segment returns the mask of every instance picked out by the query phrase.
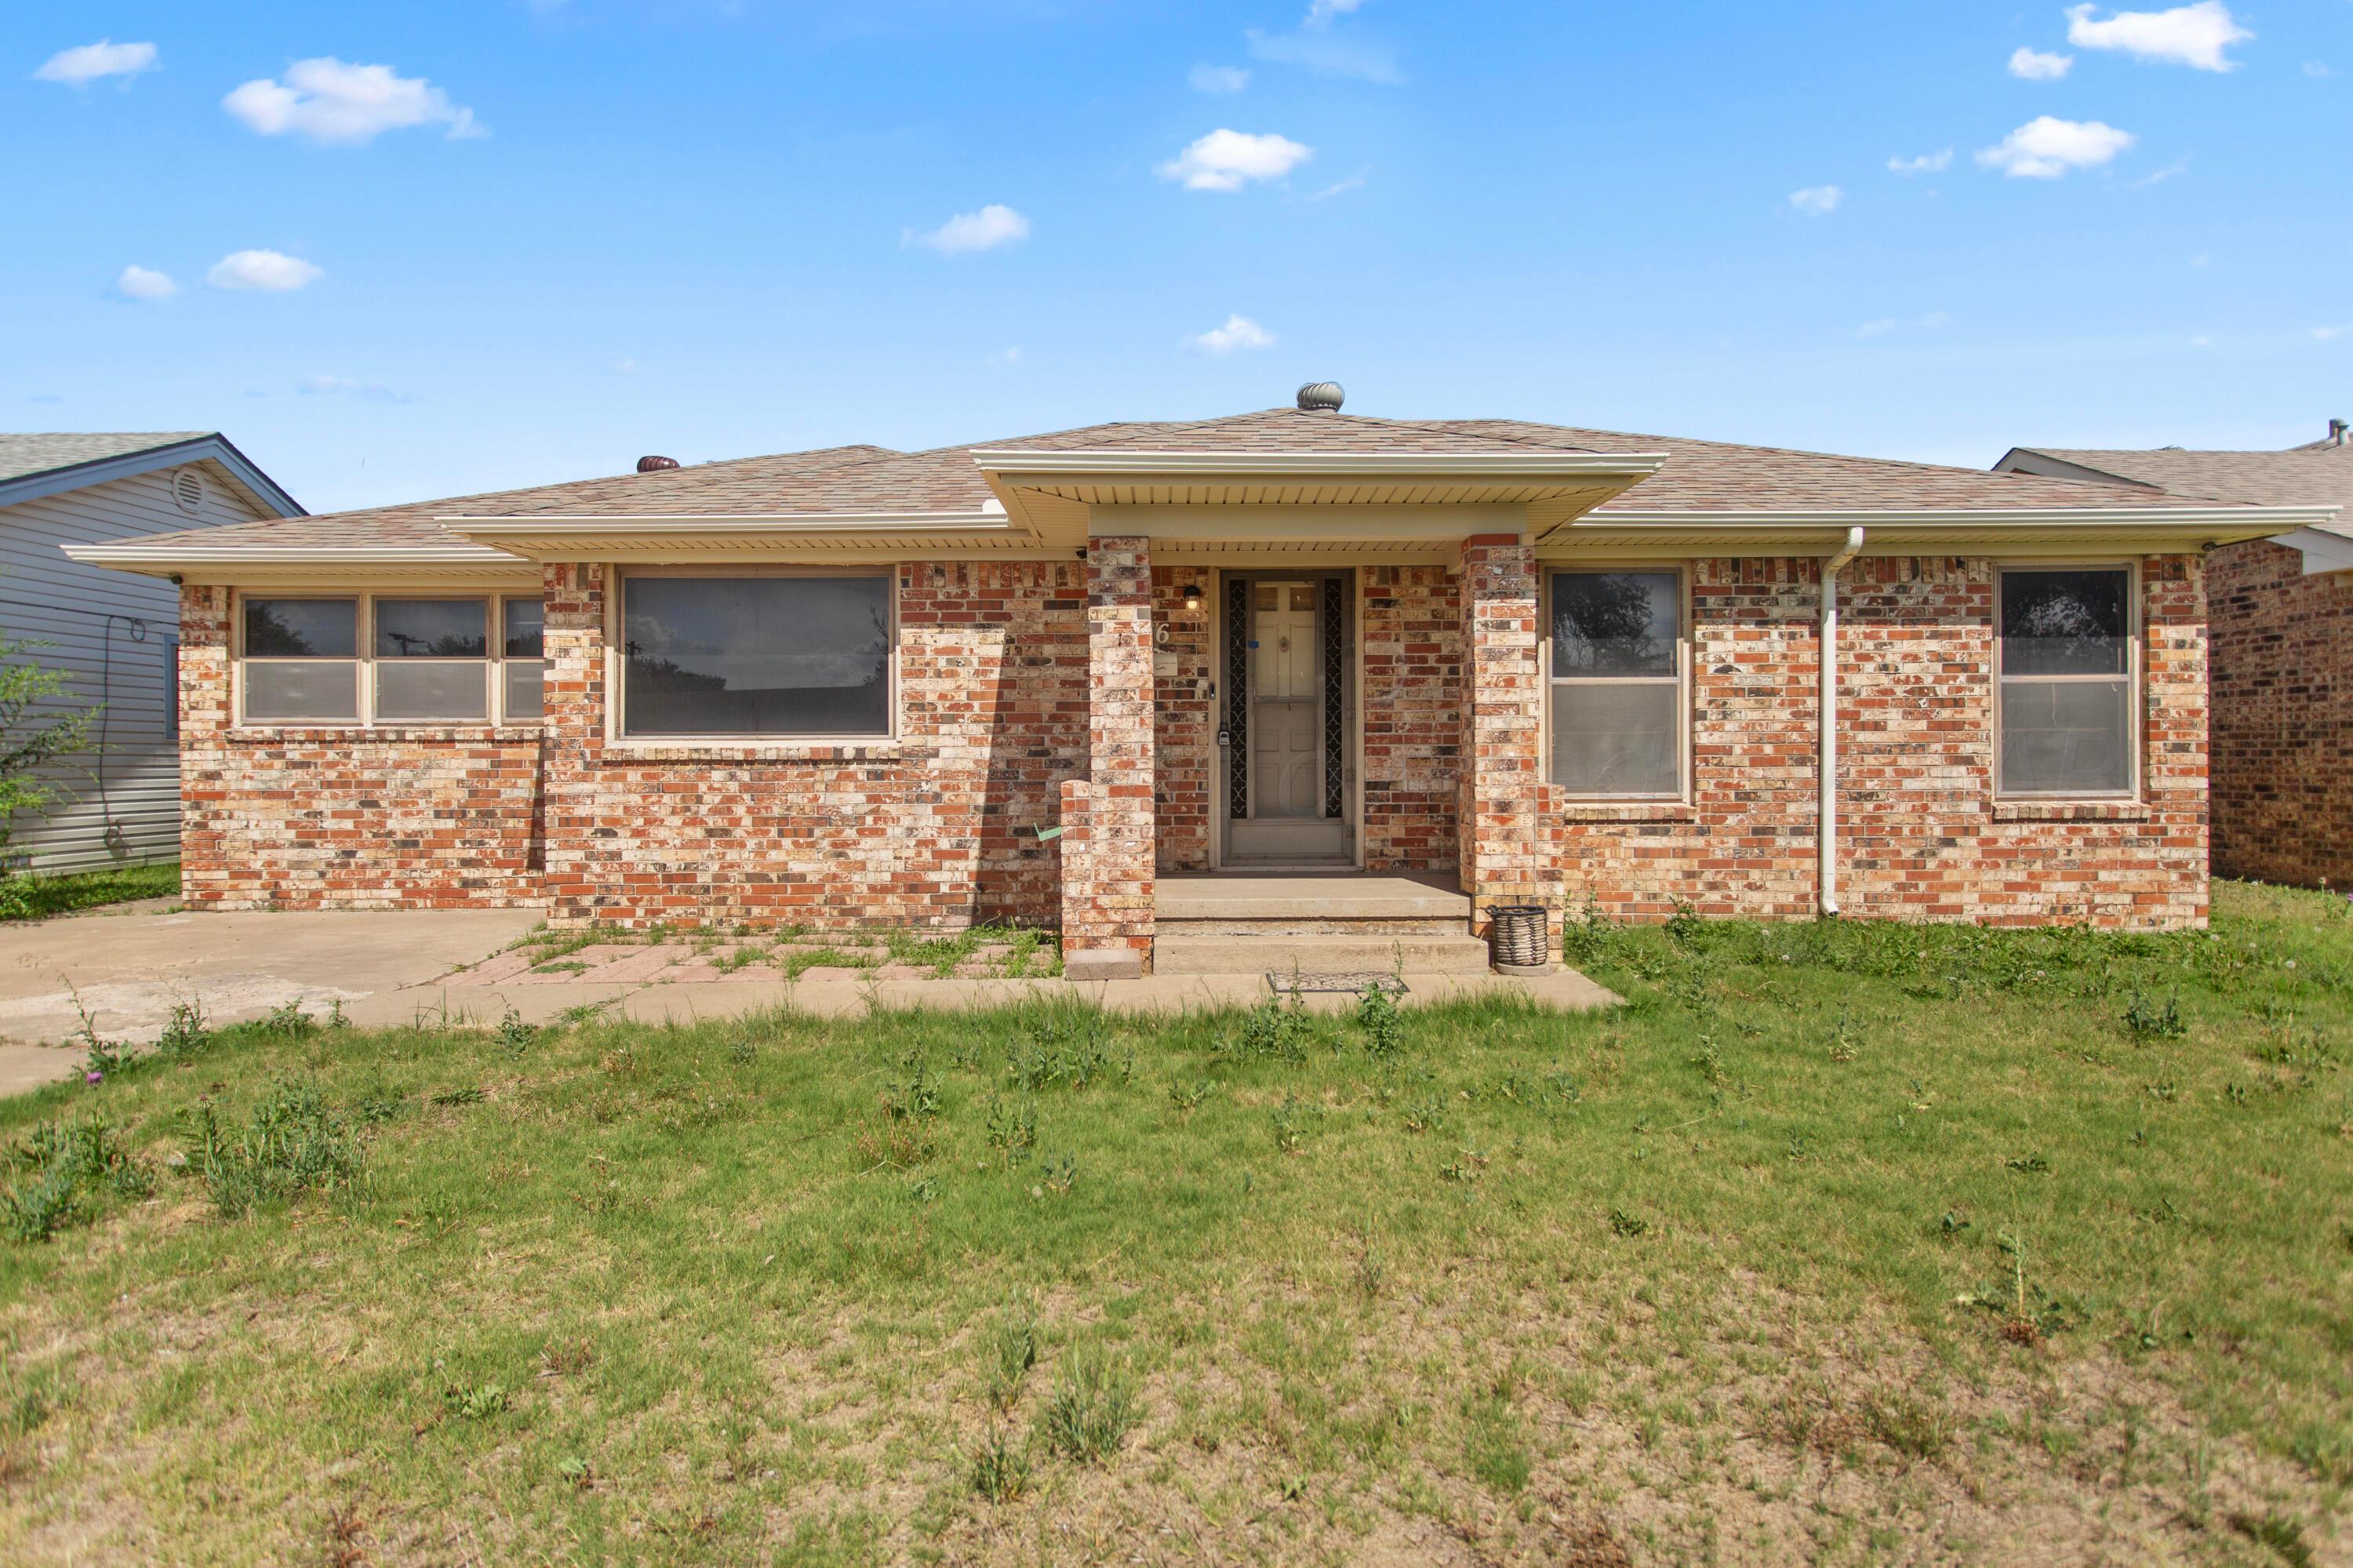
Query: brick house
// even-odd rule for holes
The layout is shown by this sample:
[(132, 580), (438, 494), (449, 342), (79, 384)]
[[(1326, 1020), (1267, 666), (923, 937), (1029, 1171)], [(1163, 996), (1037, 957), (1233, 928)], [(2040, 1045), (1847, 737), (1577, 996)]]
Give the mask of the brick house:
[[(2209, 558), (2212, 866), (2219, 874), (2353, 890), (2353, 523), (2339, 517), (2220, 547)], [(2344, 420), (2331, 420), (2327, 440), (2284, 450), (2013, 449), (1996, 471), (2141, 487), (2147, 493), (2284, 506), (2353, 506), (2353, 450)]]
[[(1293, 886), (1291, 913), (1403, 933), (1436, 909), (1463, 943), (1500, 902), (1615, 915), (1860, 916), (2179, 928), (2206, 919), (2206, 547), (2327, 520), (2327, 509), (2249, 509), (2123, 487), (1489, 419), (1396, 420), (1342, 415), (1336, 388), (1314, 387), (1292, 408), (1185, 423), (1123, 423), (922, 453), (853, 447), (652, 471), (517, 492), (153, 538), (78, 554), (182, 583), (186, 900), (197, 908), (544, 905), (552, 923), (955, 927), (987, 919), (1057, 924), (1074, 976), (1182, 969), (1182, 943), (1257, 931), (1201, 889)], [(1340, 877), (1399, 893), (1394, 904), (1328, 895)]]

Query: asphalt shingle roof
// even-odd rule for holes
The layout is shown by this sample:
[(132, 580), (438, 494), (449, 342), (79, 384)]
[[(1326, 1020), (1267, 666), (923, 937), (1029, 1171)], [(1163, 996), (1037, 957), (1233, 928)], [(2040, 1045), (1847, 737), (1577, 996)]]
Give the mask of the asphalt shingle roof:
[(2327, 531), (2353, 538), (2353, 447), (2324, 442), (2282, 450), (2086, 449), (2022, 448), (2019, 450), (2052, 458), (2179, 496), (2264, 505), (2339, 504), (2348, 510)]
[(209, 431), (172, 432), (57, 432), (0, 433), (0, 481), (12, 480), (110, 458), (175, 445), (215, 434)]
[[(728, 461), (644, 474), (631, 473), (493, 493), (204, 530), (206, 547), (452, 545), (458, 542), (435, 519), (503, 516), (625, 516), (973, 511), (991, 497), (971, 454), (975, 450), (1297, 452), (1574, 450), (1668, 453), (1664, 469), (1600, 510), (1719, 512), (1815, 508), (1947, 510), (2200, 505), (2146, 488), (1498, 419), (1409, 420), (1277, 408), (1204, 420), (1119, 422), (912, 452), (858, 445)], [(182, 536), (164, 535), (142, 543), (171, 544)]]

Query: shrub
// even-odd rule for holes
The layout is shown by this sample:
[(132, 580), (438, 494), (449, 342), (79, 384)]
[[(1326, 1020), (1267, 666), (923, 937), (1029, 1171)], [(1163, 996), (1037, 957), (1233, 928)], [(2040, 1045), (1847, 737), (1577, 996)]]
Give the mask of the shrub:
[(352, 1132), (329, 1107), (316, 1085), (279, 1083), (264, 1097), (241, 1132), (224, 1128), (212, 1105), (199, 1107), (185, 1143), (190, 1171), (204, 1181), (219, 1214), (236, 1218), (264, 1203), (284, 1200), (303, 1190), (331, 1190), (356, 1185), (363, 1174), (364, 1152)]

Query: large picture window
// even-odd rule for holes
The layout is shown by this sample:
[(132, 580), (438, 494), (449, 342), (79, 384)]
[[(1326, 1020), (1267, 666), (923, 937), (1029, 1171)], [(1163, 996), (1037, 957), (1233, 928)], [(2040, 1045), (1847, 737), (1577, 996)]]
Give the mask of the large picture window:
[(623, 705), (622, 734), (633, 736), (875, 736), (892, 734), (892, 612), (890, 579), (881, 576), (671, 576), (630, 574), (624, 580), (621, 622)]
[(241, 597), (237, 624), (241, 719), (252, 725), (537, 724), (542, 717), (542, 607), (539, 598), (474, 596), (432, 597), (363, 593), (343, 597)]
[(2000, 575), (1998, 792), (2007, 795), (2046, 797), (2125, 796), (2136, 789), (2134, 702), (2137, 662), (2130, 606), (2132, 576), (2126, 567), (2006, 570)]
[(1550, 778), (1572, 796), (1594, 798), (1675, 799), (1682, 795), (1686, 721), (1682, 581), (1676, 571), (1563, 571), (1550, 575)]

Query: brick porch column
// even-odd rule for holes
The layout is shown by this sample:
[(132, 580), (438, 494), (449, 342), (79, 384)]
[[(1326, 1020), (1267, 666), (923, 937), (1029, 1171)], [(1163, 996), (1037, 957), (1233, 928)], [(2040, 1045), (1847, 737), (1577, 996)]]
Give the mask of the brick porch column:
[(1081, 808), (1075, 831), (1066, 834), (1063, 860), (1062, 933), (1065, 975), (1071, 980), (1129, 978), (1148, 969), (1154, 934), (1155, 861), (1155, 763), (1153, 637), (1148, 542), (1142, 537), (1090, 537), (1088, 547), (1090, 660), (1090, 777), (1083, 790), (1065, 786), (1065, 801)]
[(1484, 930), (1486, 907), (1496, 903), (1542, 902), (1537, 818), (1542, 780), (1537, 580), (1532, 546), (1516, 535), (1471, 536), (1462, 543), (1459, 584), (1463, 664), (1460, 775), (1458, 873), (1462, 888), (1474, 901), (1474, 928)]

